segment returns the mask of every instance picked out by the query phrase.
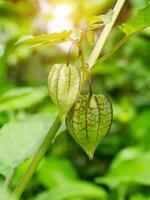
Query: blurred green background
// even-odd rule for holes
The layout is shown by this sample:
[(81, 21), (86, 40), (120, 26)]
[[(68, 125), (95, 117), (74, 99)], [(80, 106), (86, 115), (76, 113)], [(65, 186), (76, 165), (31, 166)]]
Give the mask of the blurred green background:
[[(94, 161), (89, 161), (83, 150), (79, 147), (67, 132), (63, 124), (56, 139), (52, 145), (31, 181), (23, 194), (22, 199), (43, 200), (72, 200), (101, 199), (122, 200), (126, 199), (133, 200), (150, 200), (150, 29), (147, 28), (134, 36), (117, 52), (110, 58), (101, 65), (96, 65), (92, 71), (93, 92), (107, 94), (110, 98), (112, 102), (114, 115), (113, 123), (110, 132), (101, 143), (96, 152)], [(46, 84), (49, 68), (55, 63), (66, 63), (69, 44), (67, 43), (55, 46), (37, 47), (20, 46), (15, 44), (21, 36), (28, 35), (36, 35), (61, 31), (65, 29), (77, 29), (80, 25), (80, 20), (87, 16), (104, 14), (114, 6), (115, 0), (80, 0), (76, 1), (72, 0), (5, 0), (0, 2), (0, 129), (0, 162), (1, 182), (10, 169), (15, 168), (24, 160), (26, 160), (16, 170), (11, 188), (15, 188), (14, 187), (23, 173), (29, 162), (26, 158), (32, 157), (37, 148), (37, 146), (46, 133), (58, 111), (54, 104), (51, 101), (48, 95)], [(136, 13), (136, 11), (144, 6), (146, 0), (127, 0), (123, 9), (116, 23), (120, 24)], [(117, 28), (114, 27), (103, 51), (103, 54), (111, 49), (121, 36)], [(87, 42), (84, 48), (87, 59), (94, 45), (93, 43)], [(71, 55), (71, 62), (78, 65), (79, 62), (76, 49), (74, 49)], [(88, 86), (86, 82), (83, 87), (83, 93), (88, 93)], [(96, 32), (96, 36), (100, 33)]]

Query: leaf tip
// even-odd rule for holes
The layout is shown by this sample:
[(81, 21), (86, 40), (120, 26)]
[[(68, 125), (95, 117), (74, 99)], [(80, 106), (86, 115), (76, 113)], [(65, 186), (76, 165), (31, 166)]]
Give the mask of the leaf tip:
[(94, 157), (94, 152), (87, 152), (88, 157), (90, 161), (93, 161)]

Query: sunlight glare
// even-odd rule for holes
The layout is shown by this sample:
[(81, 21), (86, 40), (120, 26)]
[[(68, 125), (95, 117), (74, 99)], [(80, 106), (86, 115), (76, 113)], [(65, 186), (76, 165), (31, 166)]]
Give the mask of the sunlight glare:
[(65, 4), (60, 4), (62, 5), (58, 5), (54, 10), (53, 15), (55, 18), (65, 18), (71, 15), (71, 7), (69, 5)]
[[(72, 7), (69, 5), (65, 4), (61, 4), (53, 8), (53, 13), (52, 11), (53, 17), (53, 18), (48, 21), (47, 27), (48, 33), (61, 32), (65, 30), (72, 30), (74, 27), (73, 21), (70, 17), (72, 13)], [(58, 45), (56, 45), (66, 52), (68, 52), (70, 47), (72, 44), (72, 42), (65, 42), (67, 43), (63, 43)]]

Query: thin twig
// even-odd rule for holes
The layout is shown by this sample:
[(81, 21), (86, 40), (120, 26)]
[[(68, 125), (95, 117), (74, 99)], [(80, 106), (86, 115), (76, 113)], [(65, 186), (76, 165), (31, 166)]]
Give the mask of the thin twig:
[(74, 42), (73, 42), (70, 47), (69, 50), (67, 58), (67, 66), (69, 66), (71, 54), (71, 51), (74, 45)]
[(125, 0), (118, 0), (113, 10), (113, 14), (114, 12), (112, 19), (110, 23), (106, 24), (106, 25), (103, 30), (93, 50), (89, 58), (88, 63), (89, 67), (92, 68), (100, 54), (101, 54), (102, 49), (106, 41), (113, 26), (125, 2)]
[(84, 39), (84, 34), (86, 33), (82, 32), (81, 31), (80, 41), (78, 42), (79, 56), (82, 68), (84, 71), (86, 68), (85, 58), (83, 46), (84, 44), (83, 45)]
[(90, 99), (93, 93), (92, 87), (92, 83), (91, 70), (88, 65), (89, 64), (86, 64), (88, 71), (88, 77), (89, 91), (89, 97)]
[(122, 46), (126, 43), (131, 36), (130, 34), (130, 36), (126, 36), (121, 39), (111, 50), (112, 51), (110, 51), (100, 58), (94, 65), (100, 64), (104, 62), (106, 60), (113, 54)]

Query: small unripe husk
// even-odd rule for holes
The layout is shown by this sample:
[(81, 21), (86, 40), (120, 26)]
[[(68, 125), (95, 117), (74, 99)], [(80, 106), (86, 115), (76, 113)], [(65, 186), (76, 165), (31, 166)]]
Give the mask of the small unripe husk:
[(89, 157), (90, 160), (92, 160), (96, 149), (97, 147), (104, 137), (108, 132), (111, 126), (112, 120), (112, 107), (110, 102), (108, 98), (102, 94), (98, 94), (100, 95), (92, 95), (91, 97), (88, 95), (80, 95), (78, 99), (72, 108), (69, 112), (66, 118), (66, 125), (69, 132), (75, 140), (85, 151)]
[(82, 82), (82, 70), (76, 66), (63, 64), (54, 64), (51, 68), (49, 73), (48, 80), (48, 89), (50, 96), (54, 103), (58, 106), (59, 110), (59, 113), (61, 121), (62, 121), (65, 119), (68, 112), (73, 105), (77, 99), (80, 93), (81, 86)]

